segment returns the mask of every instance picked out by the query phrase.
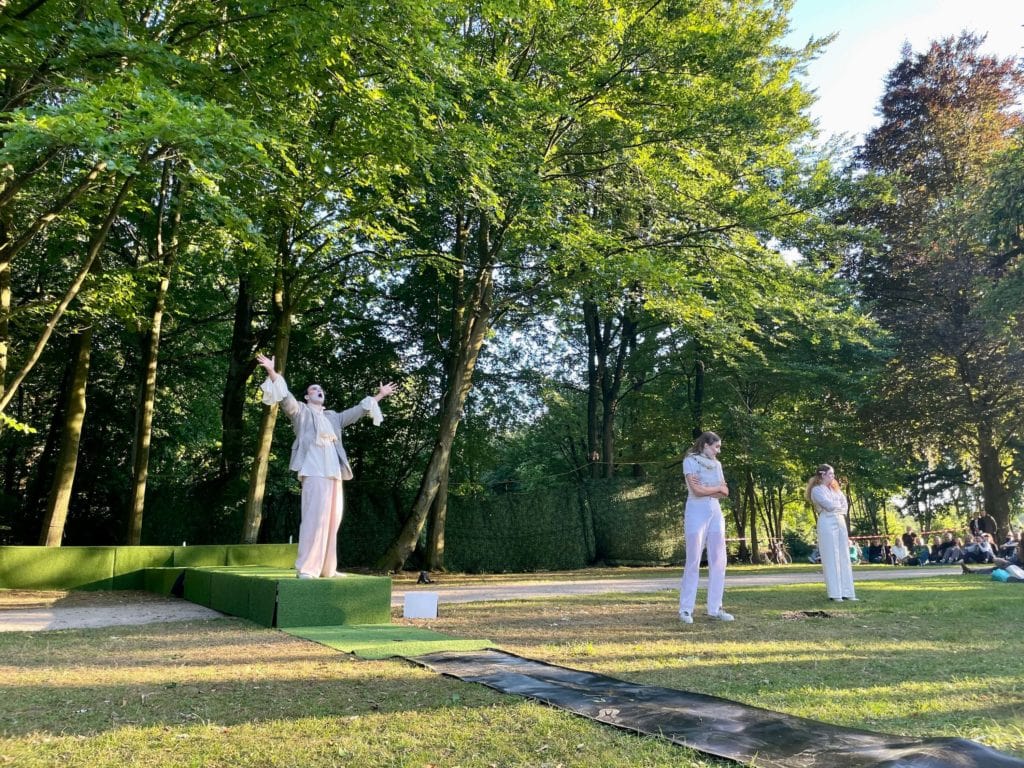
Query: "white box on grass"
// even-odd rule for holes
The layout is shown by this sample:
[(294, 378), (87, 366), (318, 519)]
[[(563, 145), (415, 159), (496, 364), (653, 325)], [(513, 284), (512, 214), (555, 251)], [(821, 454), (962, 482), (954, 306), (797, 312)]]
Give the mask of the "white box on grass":
[(432, 619), (437, 618), (438, 597), (438, 593), (434, 592), (411, 592), (405, 594), (404, 599), (403, 618), (415, 618)]

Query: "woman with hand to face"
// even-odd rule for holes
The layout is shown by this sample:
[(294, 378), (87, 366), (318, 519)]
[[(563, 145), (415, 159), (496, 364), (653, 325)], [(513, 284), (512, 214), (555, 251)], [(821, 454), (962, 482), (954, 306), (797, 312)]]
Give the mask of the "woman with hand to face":
[(821, 464), (808, 482), (804, 496), (813, 506), (817, 514), (818, 545), (828, 598), (834, 601), (857, 600), (854, 589), (852, 567), (849, 555), (849, 540), (845, 516), (848, 506), (846, 496), (835, 477), (834, 469), (830, 465)]
[(682, 463), (688, 491), (684, 521), (686, 563), (681, 582), (679, 612), (682, 623), (692, 624), (701, 562), (703, 551), (707, 548), (708, 570), (707, 611), (709, 617), (724, 621), (732, 621), (734, 617), (722, 609), (726, 560), (725, 525), (719, 499), (728, 497), (729, 491), (717, 456), (721, 449), (721, 440), (714, 432), (704, 432), (691, 447)]

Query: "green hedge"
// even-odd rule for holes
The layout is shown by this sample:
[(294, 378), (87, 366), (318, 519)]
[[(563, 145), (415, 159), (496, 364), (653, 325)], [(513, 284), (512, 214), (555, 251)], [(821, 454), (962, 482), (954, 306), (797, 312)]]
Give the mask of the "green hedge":
[(588, 564), (585, 524), (575, 487), (564, 486), (524, 493), (484, 494), (450, 497), (446, 528), (446, 567), (453, 570), (472, 572), (532, 571), (582, 568)]
[(593, 514), (597, 544), (597, 560), (612, 565), (642, 565), (675, 564), (682, 562), (684, 555), (682, 522), (685, 494), (681, 479), (675, 482), (673, 477), (663, 477), (656, 480), (644, 481), (626, 479), (591, 481), (587, 486), (587, 495)]

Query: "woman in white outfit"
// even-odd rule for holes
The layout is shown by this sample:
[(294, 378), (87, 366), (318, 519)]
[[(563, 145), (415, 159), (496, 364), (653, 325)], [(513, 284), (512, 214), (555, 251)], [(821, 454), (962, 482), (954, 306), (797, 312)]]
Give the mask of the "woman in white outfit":
[(845, 516), (848, 508), (847, 499), (835, 477), (834, 468), (822, 463), (808, 482), (805, 497), (813, 506), (817, 514), (818, 547), (828, 596), (832, 601), (857, 600), (854, 589), (852, 567), (849, 552), (849, 540)]
[(714, 432), (703, 432), (684, 458), (683, 467), (688, 493), (685, 508), (684, 526), (686, 558), (685, 569), (681, 580), (679, 609), (680, 619), (683, 623), (692, 624), (703, 549), (707, 548), (708, 568), (707, 612), (710, 617), (724, 621), (732, 621), (734, 617), (722, 609), (726, 560), (725, 525), (719, 499), (728, 497), (729, 492), (717, 456), (721, 449), (721, 440)]

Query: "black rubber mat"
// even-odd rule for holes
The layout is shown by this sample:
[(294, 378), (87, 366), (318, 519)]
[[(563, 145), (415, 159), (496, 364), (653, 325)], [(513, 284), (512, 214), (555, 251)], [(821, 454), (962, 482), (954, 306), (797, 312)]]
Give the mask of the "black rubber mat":
[(547, 664), (495, 650), (473, 652), (440, 652), (409, 658), (413, 662), (443, 674), (484, 685), (505, 693), (519, 695), (633, 732), (657, 736), (704, 753), (750, 765), (775, 768), (1024, 768), (1024, 761), (966, 739), (946, 738), (925, 739), (890, 735), (826, 724), (705, 695), (659, 687), (634, 684), (601, 675)]

